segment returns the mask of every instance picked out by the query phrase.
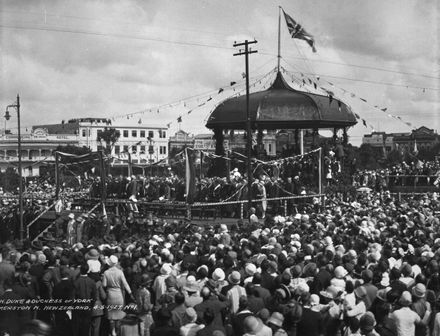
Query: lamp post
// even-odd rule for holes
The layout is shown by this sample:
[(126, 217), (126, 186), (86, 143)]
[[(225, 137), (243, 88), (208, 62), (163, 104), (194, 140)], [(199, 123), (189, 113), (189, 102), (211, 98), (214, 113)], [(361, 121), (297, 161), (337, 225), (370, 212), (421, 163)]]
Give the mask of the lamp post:
[(20, 116), (20, 98), (17, 93), (16, 104), (11, 104), (6, 107), (5, 116), (6, 121), (10, 119), (9, 108), (15, 108), (17, 112), (18, 130), (18, 162), (19, 184), (19, 211), (20, 233), (20, 240), (24, 240), (24, 234), (23, 211), (23, 196), (22, 169), (21, 146), (21, 139)]

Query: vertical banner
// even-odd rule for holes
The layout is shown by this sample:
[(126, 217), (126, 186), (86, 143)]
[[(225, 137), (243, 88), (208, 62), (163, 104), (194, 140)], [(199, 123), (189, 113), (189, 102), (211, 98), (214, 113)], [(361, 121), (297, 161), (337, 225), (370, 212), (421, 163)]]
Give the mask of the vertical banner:
[(195, 187), (195, 176), (194, 157), (194, 153), (193, 149), (187, 148), (185, 148), (186, 163), (185, 167), (186, 187), (186, 201), (189, 205), (190, 204), (194, 203)]

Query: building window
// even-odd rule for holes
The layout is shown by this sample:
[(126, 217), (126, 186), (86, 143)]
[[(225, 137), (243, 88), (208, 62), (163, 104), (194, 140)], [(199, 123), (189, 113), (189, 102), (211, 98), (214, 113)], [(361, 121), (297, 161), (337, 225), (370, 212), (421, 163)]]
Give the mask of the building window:
[(137, 137), (137, 131), (136, 130), (132, 130), (132, 137), (135, 137), (133, 138)]
[(140, 148), (140, 150), (141, 154), (145, 154), (146, 148), (146, 146), (145, 145), (141, 145)]
[(115, 147), (115, 153), (117, 156), (120, 152), (120, 147), (121, 146), (117, 145)]
[(141, 138), (145, 138), (145, 133), (146, 135), (145, 130), (141, 130), (140, 132), (140, 136)]
[(162, 130), (159, 130), (159, 138), (166, 138), (166, 131)]
[(154, 139), (154, 132), (152, 131), (148, 131), (148, 138), (152, 139), (153, 137)]
[(123, 152), (128, 153), (128, 146), (124, 145), (123, 148)]
[(160, 146), (159, 150), (160, 149), (159, 153), (165, 155), (167, 151), (167, 147), (165, 146)]
[(134, 144), (131, 148), (132, 153), (136, 153), (137, 151), (137, 146), (135, 145)]
[(272, 150), (272, 144), (268, 144), (268, 152), (270, 152), (271, 154)]
[(128, 130), (123, 130), (123, 136), (124, 138), (128, 138), (128, 134), (129, 134)]
[(86, 131), (84, 128), (82, 131), (82, 137), (86, 137)]

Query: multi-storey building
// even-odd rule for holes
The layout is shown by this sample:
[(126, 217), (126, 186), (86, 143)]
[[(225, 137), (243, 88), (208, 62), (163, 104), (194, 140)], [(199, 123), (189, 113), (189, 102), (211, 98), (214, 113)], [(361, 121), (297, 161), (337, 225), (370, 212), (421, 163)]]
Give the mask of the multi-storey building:
[[(75, 134), (62, 133), (49, 135), (46, 130), (39, 128), (34, 128), (31, 134), (27, 134), (21, 135), (21, 148), (22, 170), (22, 176), (26, 177), (39, 176), (41, 167), (44, 167), (51, 163), (55, 163), (55, 158), (53, 152), (59, 146), (71, 145), (75, 146), (79, 146), (78, 136)], [(8, 167), (12, 167), (18, 170), (18, 138), (17, 134), (4, 134), (0, 139), (0, 170), (5, 171)]]
[(33, 129), (38, 128), (45, 129), (50, 134), (58, 134), (65, 133), (77, 135), (78, 139), (78, 145), (87, 147), (94, 151), (104, 148), (106, 146), (104, 142), (98, 140), (98, 134), (108, 128), (113, 128), (120, 132), (120, 137), (111, 149), (111, 154), (114, 158), (114, 164), (118, 165), (127, 163), (127, 159), (131, 158), (132, 163), (137, 164), (147, 164), (154, 163), (159, 161), (166, 162), (168, 157), (168, 130), (167, 126), (139, 123), (134, 124), (132, 123), (113, 125), (110, 119), (102, 118), (79, 118), (70, 120), (66, 123), (34, 126)]
[(169, 154), (172, 155), (182, 150), (187, 147), (192, 148), (194, 145), (194, 135), (191, 134), (182, 130), (180, 130), (176, 132), (174, 136), (170, 136), (169, 139)]
[(418, 149), (432, 146), (440, 141), (440, 137), (434, 129), (430, 129), (424, 126), (421, 127), (410, 132), (402, 133), (396, 133), (374, 132), (373, 133), (364, 135), (362, 142), (364, 144), (368, 144), (376, 148), (384, 149), (386, 153), (393, 149), (400, 148), (398, 149), (412, 151), (416, 148)]

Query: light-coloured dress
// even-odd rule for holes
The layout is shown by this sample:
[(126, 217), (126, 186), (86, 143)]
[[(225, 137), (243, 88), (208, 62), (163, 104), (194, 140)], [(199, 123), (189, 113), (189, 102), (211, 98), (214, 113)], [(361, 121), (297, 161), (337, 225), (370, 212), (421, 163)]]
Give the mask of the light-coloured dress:
[(102, 282), (103, 287), (106, 288), (107, 296), (107, 318), (110, 320), (119, 320), (125, 317), (125, 314), (123, 310), (124, 302), (124, 290), (129, 294), (131, 294), (131, 290), (128, 284), (124, 275), (123, 271), (114, 266), (104, 272)]

